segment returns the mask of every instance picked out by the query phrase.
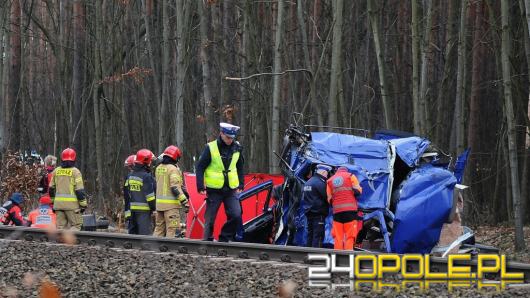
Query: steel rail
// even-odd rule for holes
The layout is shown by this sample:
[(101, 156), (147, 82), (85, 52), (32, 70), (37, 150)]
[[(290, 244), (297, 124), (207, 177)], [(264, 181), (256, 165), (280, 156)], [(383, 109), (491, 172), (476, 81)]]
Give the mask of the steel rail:
[[(350, 261), (350, 255), (375, 254), (371, 252), (355, 251), (355, 252), (322, 248), (314, 248), (238, 242), (217, 242), (177, 238), (167, 238), (151, 236), (133, 235), (119, 233), (57, 230), (55, 233), (48, 230), (26, 227), (0, 226), (0, 239), (63, 243), (67, 242), (67, 234), (73, 235), (72, 240), (78, 245), (99, 246), (112, 248), (137, 249), (148, 251), (171, 252), (186, 254), (194, 254), (206, 256), (229, 257), (243, 259), (254, 259), (262, 261), (275, 261), (279, 262), (308, 264), (308, 254), (336, 254), (336, 266), (348, 266)], [(530, 282), (530, 264), (508, 261), (506, 265), (507, 272), (523, 272), (525, 281)], [(430, 256), (430, 262), (431, 272), (447, 272), (448, 258)], [(454, 265), (469, 266), (476, 270), (477, 260), (470, 261), (457, 261)], [(416, 270), (413, 264), (408, 270)]]

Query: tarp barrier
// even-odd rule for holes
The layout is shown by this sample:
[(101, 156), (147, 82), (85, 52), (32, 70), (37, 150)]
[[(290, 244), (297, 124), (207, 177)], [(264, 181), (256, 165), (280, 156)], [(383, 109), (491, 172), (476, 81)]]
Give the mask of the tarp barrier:
[(429, 146), (431, 142), (426, 139), (418, 137), (409, 137), (405, 138), (394, 139), (389, 141), (389, 142), (395, 145), (397, 155), (411, 168), (417, 166), (420, 158)]
[[(184, 178), (188, 193), (190, 197), (189, 202), (190, 206), (188, 215), (186, 221), (187, 228), (186, 233), (186, 237), (193, 239), (202, 239), (204, 228), (204, 215), (206, 208), (205, 196), (198, 193), (196, 186), (196, 176), (192, 173), (184, 173)], [(252, 196), (242, 202), (242, 218), (244, 223), (262, 214), (265, 201), (267, 197), (267, 191), (262, 193)], [(245, 176), (245, 190), (272, 179), (274, 186), (283, 183), (283, 176), (258, 173), (250, 173)], [(220, 206), (214, 226), (214, 238), (217, 239), (222, 227), (226, 221), (226, 217), (223, 204)], [(269, 203), (270, 206), (273, 202), (272, 200)]]
[(414, 170), (400, 186), (400, 196), (395, 213), (394, 228), (391, 241), (393, 251), (397, 253), (429, 253), (438, 241), (442, 227), (448, 218), (453, 204), (453, 190), (456, 183), (456, 178), (451, 172), (443, 168), (433, 166), (429, 164), (425, 164)]

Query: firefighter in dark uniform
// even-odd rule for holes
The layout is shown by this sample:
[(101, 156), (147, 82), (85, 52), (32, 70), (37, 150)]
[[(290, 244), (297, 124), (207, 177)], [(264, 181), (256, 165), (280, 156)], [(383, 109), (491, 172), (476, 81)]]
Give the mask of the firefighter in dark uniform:
[(200, 193), (207, 196), (206, 201), (205, 223), (203, 239), (213, 241), (213, 231), (216, 215), (221, 204), (223, 202), (227, 218), (227, 222), (224, 225), (219, 236), (219, 241), (224, 242), (233, 241), (238, 227), (241, 222), (241, 216), (242, 212), (240, 203), (237, 196), (244, 188), (243, 164), (242, 147), (235, 139), (240, 128), (236, 126), (226, 123), (220, 123), (220, 136), (215, 140), (207, 144), (200, 157), (196, 165), (196, 174), (197, 188)]
[(137, 152), (132, 171), (129, 175), (125, 183), (126, 190), (124, 195), (126, 206), (129, 205), (130, 215), (128, 230), (129, 234), (151, 235), (152, 231), (151, 213), (156, 209), (155, 192), (155, 182), (150, 170), (150, 166), (154, 156), (150, 150), (142, 149)]
[(322, 247), (323, 240), (325, 235), (325, 220), (329, 212), (329, 205), (327, 201), (326, 185), (326, 181), (331, 170), (330, 166), (319, 164), (316, 168), (313, 176), (304, 184), (303, 191), (303, 200), (306, 207), (305, 212), (307, 220), (307, 227), (308, 233), (306, 247)]

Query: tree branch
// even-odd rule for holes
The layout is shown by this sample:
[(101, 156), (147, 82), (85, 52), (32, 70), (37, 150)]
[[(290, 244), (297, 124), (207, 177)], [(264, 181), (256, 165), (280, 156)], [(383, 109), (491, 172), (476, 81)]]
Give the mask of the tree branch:
[(259, 73), (255, 74), (245, 77), (240, 77), (242, 78), (236, 77), (228, 77), (228, 76), (223, 79), (227, 80), (238, 81), (246, 80), (257, 77), (266, 75), (270, 75), (274, 76), (279, 75), (283, 75), (287, 73), (298, 72), (307, 72), (312, 78), (313, 74), (312, 71), (307, 69), (294, 69), (292, 70), (286, 70), (282, 72), (278, 73)]

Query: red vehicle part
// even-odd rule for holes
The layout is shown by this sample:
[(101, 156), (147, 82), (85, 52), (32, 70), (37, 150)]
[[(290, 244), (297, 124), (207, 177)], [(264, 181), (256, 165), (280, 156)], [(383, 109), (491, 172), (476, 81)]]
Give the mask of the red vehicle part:
[[(205, 196), (199, 194), (196, 187), (196, 178), (194, 173), (184, 173), (184, 178), (189, 198), (189, 211), (186, 222), (186, 237), (193, 239), (202, 239), (204, 227), (204, 215), (206, 208)], [(268, 193), (264, 191), (246, 199), (242, 203), (242, 218), (244, 223), (262, 214), (265, 201)], [(274, 175), (258, 173), (250, 173), (245, 176), (245, 190), (272, 179), (274, 185), (282, 184), (284, 180), (283, 175)], [(226, 221), (226, 217), (223, 204), (220, 206), (214, 226), (214, 238), (217, 240), (222, 227)], [(269, 204), (275, 203), (271, 200)]]

